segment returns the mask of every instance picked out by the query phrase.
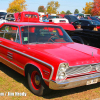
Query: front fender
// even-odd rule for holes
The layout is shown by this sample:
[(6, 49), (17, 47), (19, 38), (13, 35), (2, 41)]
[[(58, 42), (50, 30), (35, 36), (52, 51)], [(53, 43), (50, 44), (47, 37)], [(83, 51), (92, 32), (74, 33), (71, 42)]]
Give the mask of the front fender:
[(50, 81), (52, 78), (54, 70), (53, 66), (47, 63), (43, 63), (43, 64), (35, 62), (29, 62), (25, 65), (24, 69), (26, 74), (28, 70), (29, 71), (30, 68), (32, 68), (36, 67), (40, 72), (43, 79), (47, 81)]

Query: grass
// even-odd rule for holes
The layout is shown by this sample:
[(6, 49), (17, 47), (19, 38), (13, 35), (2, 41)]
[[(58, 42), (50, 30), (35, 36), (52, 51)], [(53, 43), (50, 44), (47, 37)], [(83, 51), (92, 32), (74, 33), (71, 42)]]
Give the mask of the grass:
[[(99, 83), (92, 85), (88, 86), (84, 86), (72, 89), (65, 90), (53, 91), (49, 94), (43, 97), (40, 97), (33, 94), (31, 92), (29, 89), (27, 82), (27, 80), (23, 76), (11, 69), (1, 63), (0, 64), (0, 100), (100, 100), (100, 83)], [(26, 97), (25, 95), (23, 96), (15, 96), (15, 92), (22, 93), (26, 93)], [(1, 96), (1, 93), (4, 93), (4, 96)], [(9, 93), (9, 97), (8, 95)]]

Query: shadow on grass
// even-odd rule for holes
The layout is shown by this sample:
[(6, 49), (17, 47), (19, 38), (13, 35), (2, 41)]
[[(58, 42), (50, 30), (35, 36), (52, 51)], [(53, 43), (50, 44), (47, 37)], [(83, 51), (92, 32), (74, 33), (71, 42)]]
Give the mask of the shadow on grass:
[(29, 89), (28, 86), (26, 78), (12, 69), (5, 65), (1, 63), (0, 64), (0, 70), (10, 77), (11, 77), (18, 82), (23, 84), (27, 89)]
[[(52, 90), (52, 92), (44, 96), (43, 97), (43, 98), (48, 99), (56, 98), (68, 95), (72, 94), (77, 93), (83, 92), (88, 90), (93, 89), (100, 87), (100, 83), (96, 83), (98, 84), (95, 84), (87, 86), (83, 86), (71, 89), (61, 90), (54, 90), (56, 91)], [(30, 91), (30, 90), (28, 86), (26, 78), (15, 71), (5, 65), (1, 63), (0, 64), (0, 70), (6, 74), (11, 77), (18, 82), (21, 83)]]

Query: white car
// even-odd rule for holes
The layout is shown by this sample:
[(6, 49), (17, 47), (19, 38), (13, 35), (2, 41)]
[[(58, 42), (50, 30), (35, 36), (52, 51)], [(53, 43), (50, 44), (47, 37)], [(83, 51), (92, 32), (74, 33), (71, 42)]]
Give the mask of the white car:
[(60, 23), (69, 23), (68, 19), (64, 18), (53, 18), (48, 20), (50, 21), (48, 22)]
[(3, 22), (7, 22), (7, 20), (1, 19), (0, 20), (0, 24), (5, 23)]
[(5, 17), (7, 13), (5, 10), (0, 10), (0, 24), (5, 23), (3, 22), (7, 22), (5, 19)]
[(14, 13), (7, 13), (5, 17), (6, 20), (9, 21), (15, 21), (15, 18)]

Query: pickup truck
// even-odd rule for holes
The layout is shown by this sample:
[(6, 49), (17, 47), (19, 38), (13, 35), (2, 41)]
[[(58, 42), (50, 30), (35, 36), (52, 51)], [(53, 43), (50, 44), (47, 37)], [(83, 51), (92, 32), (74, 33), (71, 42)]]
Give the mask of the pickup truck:
[(82, 30), (68, 31), (69, 30), (66, 31), (70, 36), (74, 42), (81, 43), (83, 44), (92, 46), (100, 48), (100, 32), (98, 31), (94, 31), (86, 29)]
[[(74, 26), (72, 24), (66, 23), (68, 21), (62, 22), (63, 21), (68, 19), (64, 19), (65, 18), (61, 19), (61, 22), (58, 22), (58, 21), (56, 22), (55, 24), (54, 21), (51, 22), (40, 22), (40, 20), (39, 20), (39, 14), (37, 12), (31, 12), (31, 11), (23, 11), (24, 12), (16, 13), (14, 15), (15, 16), (15, 20), (16, 22), (35, 22), (36, 23), (54, 24), (54, 25), (59, 25), (60, 26), (63, 27), (64, 30), (75, 30)], [(57, 22), (58, 22), (58, 23)]]

